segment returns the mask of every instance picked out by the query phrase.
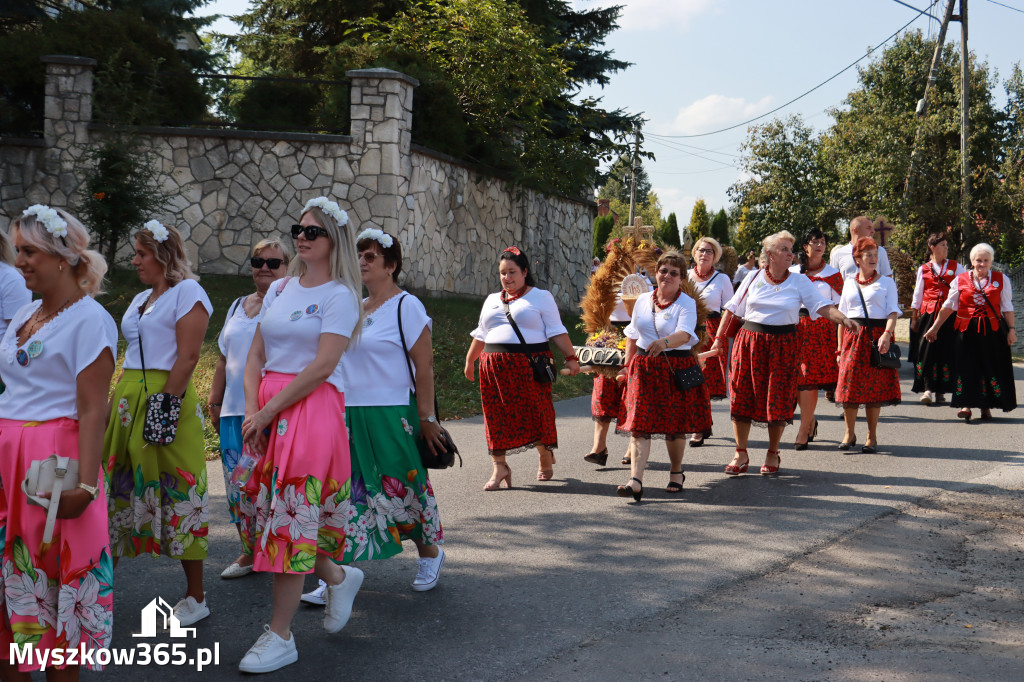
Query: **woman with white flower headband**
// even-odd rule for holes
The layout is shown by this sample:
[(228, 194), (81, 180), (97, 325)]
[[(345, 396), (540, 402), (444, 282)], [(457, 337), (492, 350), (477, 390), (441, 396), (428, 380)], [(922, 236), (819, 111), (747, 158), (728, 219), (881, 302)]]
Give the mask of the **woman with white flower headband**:
[(358, 338), (361, 310), (355, 241), (347, 214), (324, 196), (306, 203), (298, 224), (291, 226), (297, 255), (290, 269), (292, 276), (272, 284), (263, 302), (263, 316), (254, 337), (245, 368), (245, 416), (241, 431), (246, 448), (260, 458), (246, 484), (246, 499), (242, 499), (243, 531), (249, 534), (254, 548), (254, 570), (273, 573), (273, 611), (270, 623), (240, 662), (239, 670), (251, 673), (272, 672), (299, 659), (290, 626), (300, 602), (305, 575), (313, 572), (327, 583), (324, 629), (332, 633), (344, 628), (363, 578), (360, 569), (338, 565), (344, 558), (347, 514), (351, 508), (350, 454), (345, 418), (345, 386), (339, 361), (353, 339)]
[[(32, 294), (25, 284), (25, 279), (13, 265), (15, 258), (15, 251), (6, 233), (0, 230), (0, 337), (1, 339), (15, 313), (23, 306), (31, 302)], [(4, 389), (4, 385), (0, 379), (0, 394)]]
[[(111, 540), (114, 558), (164, 555), (181, 562), (187, 582), (185, 596), (173, 607), (181, 625), (188, 626), (210, 615), (203, 587), (203, 563), (208, 553), (208, 487), (203, 436), (203, 416), (192, 379), (213, 306), (191, 269), (179, 232), (152, 219), (135, 236), (135, 253), (132, 263), (142, 284), (150, 287), (136, 295), (121, 320), (121, 330), (127, 342), (122, 373), (115, 388), (104, 444), (109, 460), (107, 470)], [(171, 443), (155, 444), (144, 439), (148, 403), (157, 396), (177, 412), (176, 432)]]
[[(61, 210), (35, 204), (12, 223), (11, 234), (19, 252), (14, 264), (23, 272), (25, 284), (41, 298), (18, 309), (0, 342), (0, 367), (8, 387), (0, 399), (0, 540), (2, 551), (0, 594), (5, 596), (5, 614), (0, 620), (0, 675), (4, 679), (29, 679), (28, 672), (38, 663), (10, 661), (9, 642), (30, 642), (39, 656), (48, 656), (51, 649), (95, 651), (109, 646), (112, 634), (113, 580), (101, 466), (108, 391), (115, 364), (117, 333), (115, 321), (93, 297), (99, 292), (107, 267), (101, 255), (88, 249), (90, 235), (77, 219)], [(57, 500), (51, 496), (52, 487), (36, 491), (46, 504), (55, 504), (55, 517), (24, 493), (22, 485), (31, 466), (54, 457), (66, 457), (77, 465), (77, 486), (62, 491)], [(47, 679), (78, 679), (79, 666), (56, 665), (47, 670)]]
[[(419, 553), (417, 573), (411, 587), (415, 591), (428, 591), (437, 585), (445, 555), (439, 546), (444, 540), (433, 489), (419, 453), (417, 440), (422, 437), (432, 450), (443, 450), (434, 398), (431, 320), (419, 298), (405, 292), (396, 284), (402, 267), (401, 245), (391, 235), (378, 229), (366, 229), (356, 237), (362, 282), (370, 295), (363, 302), (366, 314), (358, 343), (353, 343), (343, 356), (341, 363), (345, 385), (346, 417), (350, 440), (352, 472), (351, 518), (344, 518), (348, 545), (345, 562), (388, 558), (402, 552), (402, 540), (412, 540)], [(323, 604), (324, 584), (302, 598), (306, 603)]]
[(230, 479), (243, 450), (241, 427), (245, 412), (244, 369), (256, 328), (261, 319), (263, 301), (272, 283), (284, 277), (292, 257), (292, 251), (286, 243), (276, 237), (259, 240), (252, 248), (250, 260), (256, 291), (235, 301), (229, 308), (225, 322), (218, 339), (220, 354), (211, 385), (207, 404), (214, 427), (220, 438), (220, 450), (225, 480), (225, 487), (231, 519), (238, 529), (243, 551), (221, 574), (221, 578), (232, 579), (251, 574), (253, 549), (241, 527), (241, 513), (242, 493)]

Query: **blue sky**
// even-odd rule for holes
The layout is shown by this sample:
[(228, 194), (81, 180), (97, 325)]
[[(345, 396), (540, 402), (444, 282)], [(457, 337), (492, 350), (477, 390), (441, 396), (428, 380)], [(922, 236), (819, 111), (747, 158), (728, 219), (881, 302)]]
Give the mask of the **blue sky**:
[[(646, 148), (657, 156), (645, 165), (665, 214), (675, 211), (682, 226), (688, 224), (694, 201), (703, 197), (712, 210), (728, 206), (727, 188), (741, 176), (736, 166), (747, 126), (712, 135), (669, 139), (656, 136), (697, 135), (740, 123), (777, 107), (835, 75), (914, 18), (917, 11), (894, 0), (790, 0), (783, 2), (752, 0), (572, 0), (577, 8), (624, 5), (619, 30), (611, 35), (606, 46), (634, 66), (613, 76), (609, 87), (589, 93), (604, 97), (604, 106), (645, 114)], [(969, 0), (969, 47), (1005, 78), (1016, 63), (1023, 60), (1021, 36), (1024, 31), (1024, 0)], [(857, 83), (855, 67), (768, 118), (798, 113), (815, 128), (826, 128), (832, 121), (826, 110), (839, 104)], [(200, 14), (236, 14), (246, 11), (248, 0), (214, 0)], [(937, 33), (938, 23), (922, 15), (907, 30), (919, 29), (930, 35)], [(951, 24), (946, 41), (960, 42), (960, 24)], [(930, 13), (941, 18), (948, 0), (938, 0)], [(934, 0), (902, 0), (908, 5), (925, 9)], [(213, 27), (222, 32), (234, 32), (233, 24), (225, 20)], [(1000, 105), (1005, 99), (1001, 84), (995, 91)]]

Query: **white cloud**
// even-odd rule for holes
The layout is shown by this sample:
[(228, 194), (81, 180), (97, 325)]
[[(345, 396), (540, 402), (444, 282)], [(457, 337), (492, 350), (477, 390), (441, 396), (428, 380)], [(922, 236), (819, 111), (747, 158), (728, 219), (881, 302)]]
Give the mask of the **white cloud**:
[(583, 2), (575, 0), (573, 4), (576, 10), (583, 10), (616, 5), (624, 5), (618, 23), (622, 30), (689, 29), (693, 19), (713, 7), (712, 0), (599, 0), (595, 2)]
[(750, 102), (741, 97), (730, 97), (713, 93), (681, 109), (668, 130), (660, 131), (664, 134), (683, 134), (687, 135), (703, 133), (732, 125), (763, 113), (771, 108), (774, 98), (770, 96), (766, 96), (755, 102)]

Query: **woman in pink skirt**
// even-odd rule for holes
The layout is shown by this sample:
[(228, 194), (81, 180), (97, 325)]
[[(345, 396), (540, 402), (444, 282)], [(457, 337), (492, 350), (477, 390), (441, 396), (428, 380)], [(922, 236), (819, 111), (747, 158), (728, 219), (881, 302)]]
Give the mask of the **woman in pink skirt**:
[(245, 370), (245, 413), (242, 434), (246, 447), (261, 457), (245, 488), (249, 501), (243, 501), (243, 525), (254, 547), (254, 570), (274, 573), (273, 614), (269, 625), (239, 664), (241, 672), (271, 672), (298, 660), (290, 625), (300, 601), (305, 575), (312, 572), (326, 582), (324, 629), (337, 633), (347, 622), (363, 577), (360, 569), (339, 565), (345, 553), (345, 528), (351, 508), (350, 453), (345, 421), (344, 388), (339, 360), (358, 330), (361, 314), (359, 270), (354, 239), (346, 213), (333, 202), (321, 197), (307, 201), (299, 224), (291, 226), (298, 256), (290, 268), (293, 275), (272, 284), (264, 299), (262, 319), (254, 337)]
[[(100, 467), (109, 388), (116, 354), (117, 328), (112, 318), (92, 297), (99, 292), (106, 265), (100, 253), (88, 250), (90, 236), (82, 225), (66, 212), (35, 204), (11, 225), (11, 233), (19, 254), (14, 264), (23, 272), (27, 287), (42, 298), (19, 308), (0, 342), (0, 367), (7, 389), (0, 398), (0, 536), (3, 548), (0, 592), (6, 599), (0, 626), (0, 656), (3, 660), (3, 679), (16, 679), (16, 669), (10, 658), (11, 643), (32, 644), (38, 657), (54, 649), (107, 649), (112, 635), (112, 566), (107, 527), (107, 513)], [(60, 495), (50, 541), (45, 541), (48, 510), (29, 501), (21, 486), (32, 463), (50, 458), (51, 454), (77, 461), (79, 484)], [(47, 669), (47, 678), (78, 679), (78, 666)], [(22, 674), (39, 666), (18, 663)]]

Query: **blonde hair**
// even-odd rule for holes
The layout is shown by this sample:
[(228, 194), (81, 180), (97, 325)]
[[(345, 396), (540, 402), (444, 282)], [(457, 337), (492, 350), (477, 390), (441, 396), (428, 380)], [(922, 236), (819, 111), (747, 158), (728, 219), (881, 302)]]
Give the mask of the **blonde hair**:
[(711, 237), (705, 236), (697, 240), (693, 247), (692, 252), (695, 252), (699, 248), (700, 244), (706, 242), (711, 246), (714, 252), (714, 258), (713, 263), (717, 264), (722, 255), (722, 247), (718, 241)]
[(774, 250), (780, 241), (789, 241), (791, 245), (795, 245), (797, 240), (788, 230), (782, 230), (765, 238), (762, 243), (762, 247), (759, 262), (761, 268), (766, 268), (768, 264), (768, 255), (769, 251)]
[(184, 247), (184, 241), (179, 232), (173, 226), (165, 226), (169, 234), (162, 242), (158, 242), (151, 231), (147, 229), (142, 229), (134, 234), (134, 239), (147, 249), (153, 252), (156, 260), (160, 263), (163, 269), (164, 278), (170, 286), (174, 286), (186, 279), (198, 280), (199, 278), (192, 270), (192, 266)]
[(90, 296), (94, 297), (102, 293), (103, 279), (108, 269), (106, 261), (98, 251), (87, 249), (92, 238), (85, 227), (74, 217), (62, 209), (54, 209), (67, 223), (67, 234), (62, 237), (56, 237), (46, 230), (45, 226), (33, 215), (22, 216), (14, 220), (10, 229), (12, 239), (20, 235), (23, 240), (37, 249), (57, 256), (68, 263), (79, 288)]
[(9, 238), (6, 233), (0, 230), (0, 261), (9, 265), (13, 265), (15, 257), (14, 249)]
[[(358, 306), (359, 320), (353, 332), (351, 342), (359, 337), (364, 313), (361, 294), (362, 284), (358, 262), (358, 255), (351, 220), (342, 226), (332, 217), (314, 205), (300, 215), (300, 221), (307, 213), (314, 218), (318, 225), (327, 231), (332, 245), (329, 262), (329, 269), (332, 280), (346, 286), (352, 291)], [(291, 261), (288, 274), (299, 277), (306, 273), (307, 267), (300, 257)]]
[(265, 249), (272, 248), (277, 248), (282, 252), (286, 264), (290, 264), (294, 255), (290, 247), (277, 237), (270, 237), (261, 240), (254, 244), (251, 250), (250, 256), (255, 257)]

